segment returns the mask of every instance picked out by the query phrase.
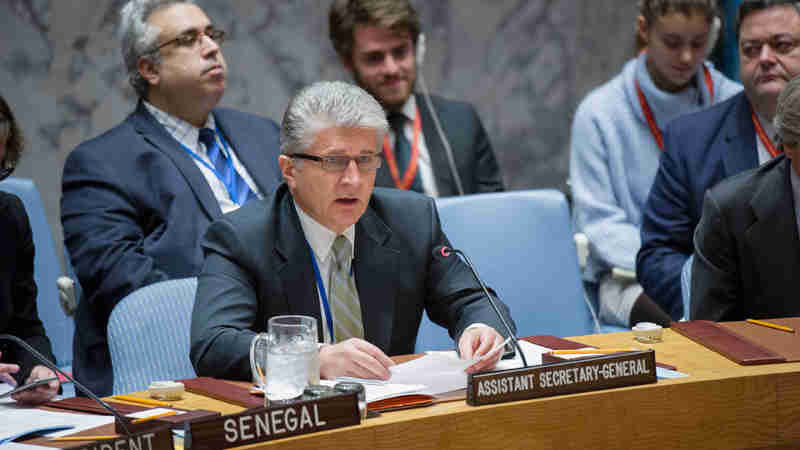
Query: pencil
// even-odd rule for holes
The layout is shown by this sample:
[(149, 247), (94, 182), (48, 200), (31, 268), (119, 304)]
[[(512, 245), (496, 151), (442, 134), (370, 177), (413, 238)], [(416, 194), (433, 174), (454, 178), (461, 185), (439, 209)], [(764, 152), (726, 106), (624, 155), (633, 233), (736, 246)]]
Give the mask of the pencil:
[(548, 353), (556, 355), (562, 354), (606, 354), (617, 353), (630, 352), (637, 351), (637, 349), (627, 348), (609, 348), (601, 349), (587, 349), (565, 350), (554, 350)]
[(160, 401), (142, 398), (126, 395), (116, 395), (111, 398), (140, 404), (144, 405), (151, 406), (172, 407), (172, 404)]
[(96, 435), (92, 436), (88, 435), (86, 436), (77, 436), (61, 437), (51, 438), (50, 441), (95, 441), (104, 440), (115, 439), (119, 437), (119, 435)]
[(167, 411), (169, 412), (165, 412), (151, 416), (147, 417), (141, 418), (136, 419), (131, 422), (132, 424), (136, 424), (144, 422), (151, 420), (165, 417), (175, 415), (177, 414), (177, 411)]
[(784, 326), (764, 321), (752, 319), (747, 319), (746, 322), (753, 324), (762, 326), (770, 328), (791, 333), (795, 333), (795, 330), (789, 327)]

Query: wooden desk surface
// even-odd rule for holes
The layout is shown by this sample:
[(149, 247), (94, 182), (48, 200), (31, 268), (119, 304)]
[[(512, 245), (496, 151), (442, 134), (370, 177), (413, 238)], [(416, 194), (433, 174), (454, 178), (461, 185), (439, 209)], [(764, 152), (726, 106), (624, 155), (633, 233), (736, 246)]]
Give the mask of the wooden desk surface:
[[(487, 448), (515, 449), (564, 448), (571, 449), (610, 448), (630, 449), (661, 448), (685, 449), (800, 448), (800, 363), (773, 364), (757, 366), (740, 366), (670, 330), (665, 330), (663, 342), (649, 345), (636, 343), (629, 332), (577, 337), (569, 339), (600, 347), (655, 348), (657, 361), (674, 365), (690, 377), (660, 381), (654, 384), (472, 408), (461, 401), (389, 413), (366, 421), (360, 425), (249, 446), (241, 448), (332, 449), (464, 449)], [(177, 407), (211, 409), (227, 414), (237, 412), (243, 408), (189, 393), (182, 401), (175, 403)]]

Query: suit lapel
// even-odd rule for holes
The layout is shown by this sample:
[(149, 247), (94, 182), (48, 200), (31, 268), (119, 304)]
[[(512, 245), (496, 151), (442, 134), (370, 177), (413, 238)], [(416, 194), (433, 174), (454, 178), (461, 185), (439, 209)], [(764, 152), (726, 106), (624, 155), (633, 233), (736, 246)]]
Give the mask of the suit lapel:
[(723, 131), (725, 138), (725, 145), (722, 151), (726, 176), (734, 175), (758, 166), (758, 153), (755, 138), (755, 130), (752, 120), (752, 112), (749, 101), (746, 96), (742, 93), (735, 106), (734, 112), (727, 117), (723, 126)]
[(221, 217), (222, 212), (207, 181), (193, 159), (187, 153), (180, 143), (173, 138), (157, 121), (147, 110), (142, 102), (140, 101), (135, 112), (132, 117), (134, 127), (144, 139), (171, 159), (188, 183), (206, 215), (212, 220)]
[(375, 213), (373, 209), (369, 207), (356, 225), (356, 246), (354, 264), (354, 269), (364, 325), (365, 339), (388, 353), (391, 346), (391, 341), (396, 289), (391, 284), (396, 277), (395, 270), (396, 266), (395, 261), (401, 255), (398, 251), (387, 246), (392, 232)]
[(231, 119), (222, 108), (213, 111), (217, 125), (232, 148), (236, 155), (256, 184), (264, 197), (268, 196), (275, 188), (273, 176), (277, 162), (269, 160), (270, 152), (264, 150), (265, 143), (259, 141), (255, 134), (246, 130), (239, 130), (236, 121)]
[[(431, 112), (424, 98), (420, 94), (415, 94), (416, 103), (419, 111), (422, 124), (422, 130), (430, 158), (437, 187), (440, 196), (450, 196), (456, 194), (455, 183), (452, 176), (444, 145), (436, 129)], [(446, 119), (440, 113), (439, 117), (442, 122), (442, 127), (446, 129), (444, 123)], [(448, 136), (452, 144), (452, 137)], [(454, 148), (454, 153), (457, 153)]]
[(288, 313), (294, 315), (304, 315), (313, 317), (317, 319), (318, 336), (321, 340), (323, 328), (321, 322), (320, 301), (311, 258), (311, 252), (304, 235), (290, 194), (286, 185), (282, 184), (276, 194), (276, 200), (273, 207), (277, 209), (272, 216), (277, 219), (274, 253), (276, 260), (274, 266), (287, 302)]
[[(745, 231), (745, 238), (750, 248), (754, 249), (754, 260), (759, 262), (754, 265), (760, 273), (759, 280), (775, 279), (774, 273), (782, 274), (789, 268), (800, 267), (800, 244), (795, 217), (794, 202), (790, 176), (791, 167), (788, 158), (780, 163), (779, 170), (772, 170), (762, 186), (752, 198), (750, 206), (756, 218), (756, 222)], [(788, 286), (761, 286), (762, 291), (781, 292)]]

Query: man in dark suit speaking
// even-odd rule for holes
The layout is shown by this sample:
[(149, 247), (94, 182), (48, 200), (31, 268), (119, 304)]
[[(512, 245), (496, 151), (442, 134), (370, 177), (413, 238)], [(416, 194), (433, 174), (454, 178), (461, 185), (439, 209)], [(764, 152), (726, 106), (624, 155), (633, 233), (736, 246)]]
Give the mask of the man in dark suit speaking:
[(216, 107), (226, 89), (227, 67), (220, 48), (224, 35), (194, 3), (159, 0), (132, 0), (122, 9), (120, 28), (123, 54), (131, 83), (141, 98), (134, 112), (110, 131), (79, 146), (68, 156), (63, 175), (62, 220), (66, 244), (85, 294), (77, 309), (74, 345), (74, 375), (99, 396), (112, 393), (111, 361), (106, 340), (106, 325), (112, 309), (126, 295), (143, 286), (166, 279), (193, 276), (199, 272), (203, 258), (199, 242), (209, 223), (253, 198), (270, 195), (281, 180), (276, 160), (279, 146), (277, 124), (265, 118)]
[(424, 44), (417, 13), (408, 0), (333, 0), (329, 14), (330, 39), (343, 64), (360, 87), (368, 91), (386, 110), (391, 128), (384, 142), (385, 164), (377, 171), (376, 186), (395, 187), (423, 192), (434, 197), (501, 191), (504, 187), (499, 166), (484, 128), (473, 106), (467, 103), (448, 100), (437, 96), (425, 96), (414, 93), (424, 50)]
[(703, 214), (694, 237), (695, 245), (691, 294), (692, 318), (721, 321), (800, 316), (800, 304), (795, 296), (800, 288), (800, 279), (795, 271), (800, 265), (800, 76), (790, 81), (779, 96), (774, 122), (777, 133), (785, 154), (778, 157), (758, 168), (728, 179), (707, 192), (703, 205)]
[[(254, 334), (263, 331), (270, 316), (288, 314), (316, 317), (320, 341), (320, 364), (322, 378), (341, 376), (387, 379), (392, 362), (386, 355), (412, 354), (423, 309), (433, 321), (448, 328), (464, 359), (484, 354), (504, 339), (495, 330), (500, 322), (466, 266), (458, 258), (436, 259), (431, 256), (435, 247), (450, 244), (442, 231), (433, 199), (422, 195), (391, 189), (373, 188), (377, 169), (381, 166), (380, 146), (388, 127), (382, 107), (361, 88), (342, 82), (319, 82), (301, 91), (290, 103), (282, 121), (280, 167), (286, 183), (263, 202), (252, 203), (210, 225), (203, 244), (206, 258), (199, 280), (197, 297), (192, 319), (190, 356), (198, 375), (250, 380), (249, 349)], [(495, 366), (499, 353), (470, 367), (474, 372)]]

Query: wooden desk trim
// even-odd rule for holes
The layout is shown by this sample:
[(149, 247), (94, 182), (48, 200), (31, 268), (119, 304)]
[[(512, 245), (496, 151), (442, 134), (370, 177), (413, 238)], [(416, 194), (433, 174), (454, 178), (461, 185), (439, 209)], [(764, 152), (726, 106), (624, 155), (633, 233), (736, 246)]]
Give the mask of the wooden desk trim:
[[(740, 366), (670, 330), (665, 330), (664, 342), (650, 345), (635, 344), (629, 332), (577, 337), (569, 339), (600, 347), (655, 348), (658, 361), (675, 365), (679, 370), (691, 374), (686, 378), (660, 381), (654, 384), (470, 408), (462, 401), (437, 404), (430, 407), (385, 413), (360, 425), (243, 447), (247, 449), (273, 448), (302, 449), (334, 448), (339, 449), (463, 449), (488, 448), (514, 449), (563, 448), (625, 448), (629, 449), (672, 448), (681, 449), (800, 448), (800, 362), (755, 366)], [(176, 407), (224, 410), (228, 413), (242, 410), (217, 401), (188, 395)]]

